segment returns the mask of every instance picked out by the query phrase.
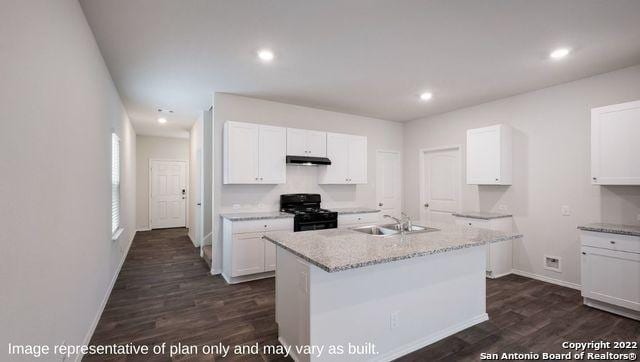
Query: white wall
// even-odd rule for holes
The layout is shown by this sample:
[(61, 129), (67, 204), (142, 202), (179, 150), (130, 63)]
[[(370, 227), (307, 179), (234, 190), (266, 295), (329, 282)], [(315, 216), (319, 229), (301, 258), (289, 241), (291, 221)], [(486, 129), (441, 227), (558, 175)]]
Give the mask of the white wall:
[[(287, 193), (321, 193), (324, 207), (363, 206), (376, 207), (375, 178), (375, 151), (379, 149), (402, 151), (403, 125), (399, 123), (281, 103), (262, 100), (221, 93), (216, 93), (214, 97), (214, 221), (218, 223), (216, 230), (216, 242), (219, 243), (219, 213), (261, 210), (277, 210), (279, 206), (279, 195)], [(362, 135), (368, 137), (368, 185), (317, 185), (317, 167), (287, 165), (287, 183), (282, 185), (222, 185), (222, 135), (223, 123), (228, 120), (241, 121), (289, 127)], [(220, 259), (213, 266), (217, 269), (220, 265)], [(240, 209), (233, 209), (234, 204), (240, 205)], [(219, 259), (221, 253), (214, 253)]]
[(137, 189), (136, 193), (137, 201), (137, 206), (136, 221), (138, 230), (147, 230), (149, 227), (149, 159), (156, 159), (179, 160), (189, 161), (190, 143), (189, 139), (146, 136), (137, 135)]
[(203, 131), (202, 129), (203, 115), (201, 115), (190, 130), (189, 145), (189, 204), (189, 228), (188, 235), (195, 246), (199, 246), (199, 240), (196, 240), (197, 236), (196, 230), (201, 222), (198, 217), (201, 207), (196, 204), (202, 203), (201, 192), (200, 188), (202, 172), (201, 167), (201, 162), (198, 161), (198, 152), (200, 152), (202, 158), (203, 140)]
[[(0, 345), (7, 349), (8, 343), (50, 344), (80, 344), (88, 342), (125, 254), (135, 233), (135, 134), (77, 0), (37, 1), (10, 0), (0, 2), (0, 31), (2, 82), (0, 89), (1, 120), (0, 125), (0, 163), (3, 179), (0, 189), (0, 247)], [(111, 241), (111, 131), (116, 130), (121, 139), (122, 185), (122, 224), (124, 231), (119, 240)], [(41, 360), (61, 360), (50, 355)]]
[[(416, 218), (419, 214), (419, 149), (457, 144), (466, 145), (466, 129), (506, 122), (514, 127), (514, 186), (478, 186), (466, 185), (464, 171), (461, 176), (462, 190), (462, 208), (469, 210), (496, 211), (499, 204), (505, 204), (514, 215), (517, 228), (526, 236), (515, 247), (515, 268), (527, 272), (572, 283), (579, 284), (579, 241), (576, 226), (583, 223), (600, 221), (631, 224), (639, 224), (635, 216), (640, 213), (640, 187), (600, 187), (590, 185), (590, 108), (640, 99), (640, 66), (621, 70), (423, 119), (409, 122), (404, 129), (405, 150), (405, 208)], [(563, 265), (562, 274), (544, 270), (542, 266), (544, 255), (561, 256)], [(561, 216), (561, 205), (570, 205), (572, 216)]]

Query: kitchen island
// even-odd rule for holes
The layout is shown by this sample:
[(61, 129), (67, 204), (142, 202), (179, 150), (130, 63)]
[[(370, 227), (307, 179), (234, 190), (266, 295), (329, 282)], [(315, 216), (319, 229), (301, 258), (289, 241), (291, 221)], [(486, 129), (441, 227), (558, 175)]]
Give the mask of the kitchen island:
[(277, 246), (276, 289), (276, 321), (278, 325), (280, 342), (286, 347), (291, 347), (291, 355), (296, 361), (355, 360), (391, 360), (432, 343), (488, 319), (485, 306), (485, 244), (518, 238), (520, 235), (450, 224), (428, 225), (440, 229), (436, 231), (407, 234), (402, 241), (401, 235), (381, 236), (367, 234), (348, 229), (332, 229), (303, 232), (271, 232), (264, 237)]

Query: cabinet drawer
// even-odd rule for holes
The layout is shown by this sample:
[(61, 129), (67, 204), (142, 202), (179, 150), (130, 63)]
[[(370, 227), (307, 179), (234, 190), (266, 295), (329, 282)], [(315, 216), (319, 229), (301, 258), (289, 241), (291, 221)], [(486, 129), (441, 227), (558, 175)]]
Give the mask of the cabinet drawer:
[(582, 245), (597, 248), (634, 253), (640, 253), (640, 237), (607, 233), (583, 231), (581, 237)]
[(236, 221), (233, 222), (233, 234), (241, 233), (254, 232), (279, 231), (293, 231), (293, 218), (285, 218), (283, 219), (264, 219), (258, 220)]
[(379, 213), (365, 213), (363, 214), (350, 214), (338, 215), (338, 227), (347, 227), (353, 225), (372, 223), (376, 223), (380, 221), (380, 217)]
[(456, 224), (474, 227), (489, 229), (491, 228), (489, 220), (476, 219), (472, 218), (459, 217), (455, 217), (455, 220)]

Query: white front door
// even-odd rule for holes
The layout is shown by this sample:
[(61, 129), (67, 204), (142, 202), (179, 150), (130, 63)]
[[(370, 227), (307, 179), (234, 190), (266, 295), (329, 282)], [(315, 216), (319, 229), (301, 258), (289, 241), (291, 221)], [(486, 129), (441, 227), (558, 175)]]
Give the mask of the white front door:
[(459, 148), (449, 148), (440, 150), (428, 150), (422, 151), (421, 184), (421, 219), (425, 222), (453, 222), (453, 218), (452, 213), (459, 211), (459, 203), (460, 197), (459, 193), (461, 180), (460, 177), (460, 155)]
[(161, 228), (182, 227), (186, 226), (186, 161), (171, 161), (151, 160), (150, 165), (150, 228)]
[(377, 205), (381, 213), (398, 217), (401, 212), (401, 163), (399, 151), (388, 151), (378, 150), (376, 154), (376, 183)]

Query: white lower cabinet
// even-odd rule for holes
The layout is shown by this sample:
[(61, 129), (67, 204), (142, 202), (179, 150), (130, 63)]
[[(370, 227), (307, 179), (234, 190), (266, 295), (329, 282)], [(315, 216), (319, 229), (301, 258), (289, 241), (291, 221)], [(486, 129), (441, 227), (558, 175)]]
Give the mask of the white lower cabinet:
[(581, 238), (582, 245), (581, 252), (581, 271), (582, 293), (585, 304), (590, 306), (640, 320), (640, 237), (585, 231), (581, 231)]
[[(506, 275), (511, 274), (513, 265), (513, 245), (512, 240), (508, 240), (500, 242), (488, 244), (486, 250), (486, 276), (490, 278), (497, 278)], [(459, 225), (482, 228), (507, 232), (511, 232), (513, 228), (513, 221), (511, 217), (507, 217), (492, 219), (480, 219), (455, 216), (455, 223)]]
[(223, 218), (223, 269), (222, 274), (226, 281), (231, 284), (263, 278), (272, 277), (276, 268), (276, 245), (262, 238), (267, 231), (293, 231), (293, 218), (233, 221)]

